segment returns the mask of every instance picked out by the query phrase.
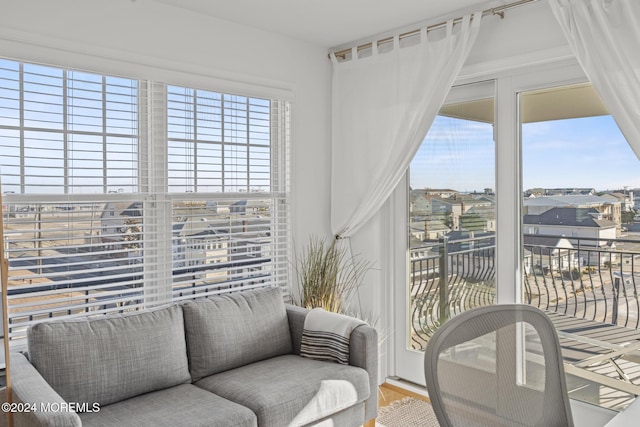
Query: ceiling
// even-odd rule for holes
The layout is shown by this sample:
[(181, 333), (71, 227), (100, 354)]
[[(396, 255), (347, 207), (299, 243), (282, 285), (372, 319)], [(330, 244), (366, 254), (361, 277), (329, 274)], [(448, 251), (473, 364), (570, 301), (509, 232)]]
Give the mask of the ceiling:
[[(523, 123), (539, 122), (575, 118), (609, 115), (608, 110), (591, 84), (587, 83), (532, 91), (521, 94), (521, 119)], [(444, 116), (487, 123), (494, 123), (494, 98), (487, 98), (458, 103), (447, 104), (442, 107), (439, 114)]]
[[(466, 9), (474, 5), (486, 5), (488, 0), (231, 0), (154, 0), (157, 2), (282, 35), (328, 48), (355, 41), (391, 30), (445, 16), (455, 11)], [(506, 1), (493, 1), (496, 6)]]

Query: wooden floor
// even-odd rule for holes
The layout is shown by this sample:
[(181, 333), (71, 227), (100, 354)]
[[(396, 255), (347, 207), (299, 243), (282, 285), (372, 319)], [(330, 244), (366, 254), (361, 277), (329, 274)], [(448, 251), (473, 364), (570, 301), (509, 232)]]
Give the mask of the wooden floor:
[(423, 400), (429, 402), (428, 398), (424, 396), (396, 386), (387, 383), (383, 383), (379, 388), (378, 394), (379, 398), (379, 408), (389, 405), (391, 402), (402, 399), (406, 397), (412, 397)]
[[(387, 406), (393, 402), (408, 397), (412, 397), (429, 402), (428, 398), (419, 394), (410, 391), (387, 383), (381, 384), (378, 389), (379, 407), (380, 408)], [(375, 418), (365, 423), (363, 427), (375, 427)]]

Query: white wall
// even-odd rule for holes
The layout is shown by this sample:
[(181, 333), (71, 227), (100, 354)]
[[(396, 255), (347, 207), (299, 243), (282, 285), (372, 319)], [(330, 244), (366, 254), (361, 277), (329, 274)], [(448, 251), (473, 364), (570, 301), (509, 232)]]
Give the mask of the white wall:
[(292, 120), (292, 165), (293, 232), (296, 239), (305, 240), (309, 233), (329, 234), (330, 88), (331, 67), (324, 48), (168, 6), (149, 0), (22, 0), (18, 1), (0, 0), (0, 57), (51, 64), (179, 84), (191, 84), (196, 87), (262, 96), (287, 96), (293, 101)]

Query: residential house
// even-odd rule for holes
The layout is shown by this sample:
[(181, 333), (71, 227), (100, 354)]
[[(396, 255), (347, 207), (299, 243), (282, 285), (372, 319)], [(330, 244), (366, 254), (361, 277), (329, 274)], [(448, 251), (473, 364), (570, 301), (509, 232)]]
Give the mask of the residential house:
[(611, 244), (610, 242), (616, 238), (616, 224), (609, 219), (605, 219), (604, 215), (594, 208), (581, 208), (555, 207), (537, 215), (533, 214), (525, 215), (523, 219), (524, 235), (546, 235), (566, 237), (576, 244), (583, 246), (594, 246), (603, 247)]
[[(234, 277), (243, 277), (264, 274), (262, 262), (263, 257), (268, 256), (271, 249), (269, 245), (269, 236), (271, 232), (271, 222), (268, 218), (245, 219), (238, 215), (221, 217), (213, 215), (203, 216), (192, 214), (181, 219), (173, 225), (173, 253), (174, 275), (192, 275), (191, 283), (186, 284), (186, 288), (191, 288), (196, 280), (206, 284), (216, 283), (228, 283), (233, 286)], [(242, 237), (238, 239), (236, 230), (241, 230)], [(231, 205), (237, 210), (237, 205)]]
[(450, 189), (443, 189), (427, 188), (422, 190), (417, 190), (421, 192), (426, 196), (433, 196), (445, 199), (454, 198), (460, 193), (456, 190)]
[(410, 212), (411, 216), (422, 216), (431, 214), (432, 209), (431, 202), (435, 196), (426, 195), (423, 190), (410, 190), (410, 197), (411, 199), (410, 204)]
[(429, 240), (437, 240), (451, 230), (441, 221), (437, 219), (430, 219), (427, 217), (422, 218), (413, 220), (410, 225), (411, 230), (411, 234), (416, 240), (421, 242)]
[(610, 198), (616, 202), (620, 203), (622, 211), (632, 211), (635, 206), (634, 195), (633, 191), (615, 191), (611, 192), (606, 192), (601, 196), (605, 198)]
[(462, 218), (460, 220), (462, 229), (476, 231), (495, 232), (496, 228), (495, 213), (495, 197), (490, 195), (467, 194), (461, 196), (463, 208)]
[[(634, 202), (633, 209), (638, 210), (640, 210), (640, 198), (633, 198)], [(640, 194), (640, 189), (634, 188), (629, 191), (633, 194)]]
[[(100, 240), (112, 254), (116, 254), (121, 253), (113, 250), (124, 245), (133, 244), (135, 240), (141, 240), (139, 235), (142, 231), (142, 223), (143, 207), (141, 202), (110, 202), (106, 203), (100, 215)], [(128, 253), (133, 254), (133, 252)]]
[(526, 199), (523, 204), (523, 207), (525, 215), (538, 215), (556, 207), (561, 208), (566, 207), (579, 209), (595, 209), (605, 218), (615, 223), (619, 229), (622, 220), (621, 211), (621, 203), (617, 198), (591, 195), (561, 195), (559, 196), (545, 196)]
[(442, 222), (449, 226), (451, 229), (456, 231), (460, 229), (460, 217), (463, 212), (463, 202), (456, 197), (452, 198), (436, 198), (432, 199), (431, 204), (432, 208), (431, 215), (432, 218), (437, 218)]
[[(523, 221), (524, 236), (526, 245), (527, 239), (534, 244), (533, 238), (541, 236), (558, 236), (570, 241), (578, 250), (578, 254), (573, 254), (582, 266), (593, 265), (609, 265), (618, 262), (618, 255), (615, 251), (616, 247), (617, 225), (608, 219), (594, 208), (553, 208), (539, 215), (525, 215)], [(566, 261), (563, 265), (573, 264), (575, 260), (571, 259)], [(555, 268), (552, 264), (549, 268)]]
[(551, 274), (563, 271), (569, 271), (580, 268), (580, 263), (573, 245), (568, 239), (560, 236), (554, 237), (530, 235), (524, 235), (524, 242), (525, 260), (524, 267), (526, 275), (535, 274)]

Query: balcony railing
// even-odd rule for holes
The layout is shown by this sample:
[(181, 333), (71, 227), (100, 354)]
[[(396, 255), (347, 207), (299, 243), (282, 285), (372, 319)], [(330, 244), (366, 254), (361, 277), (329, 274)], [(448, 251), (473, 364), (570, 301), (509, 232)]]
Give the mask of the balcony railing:
[[(523, 248), (523, 301), (546, 311), (605, 324), (611, 324), (635, 329), (639, 327), (640, 300), (637, 295), (640, 284), (640, 241), (620, 239), (605, 242), (601, 240), (584, 238), (564, 238), (565, 244), (555, 246), (536, 244), (525, 244)], [(411, 346), (417, 350), (423, 350), (429, 338), (438, 327), (451, 316), (474, 307), (495, 303), (495, 239), (493, 235), (452, 241), (445, 238), (426, 246), (411, 250), (410, 288), (412, 325)], [(558, 239), (558, 236), (525, 236), (525, 241), (529, 237)]]
[(524, 280), (525, 302), (545, 310), (578, 318), (637, 329), (639, 325), (640, 301), (638, 297), (638, 287), (640, 283), (640, 252), (632, 246), (640, 246), (640, 242), (631, 240), (617, 239), (601, 246), (602, 241), (594, 239), (573, 240), (574, 248), (552, 248), (541, 246), (525, 246)]
[(493, 235), (478, 238), (472, 237), (451, 242), (446, 238), (442, 238), (437, 242), (411, 251), (410, 287), (412, 326), (411, 344), (414, 349), (423, 350), (429, 338), (442, 323), (455, 314), (476, 306), (492, 304), (495, 298), (495, 239)]

